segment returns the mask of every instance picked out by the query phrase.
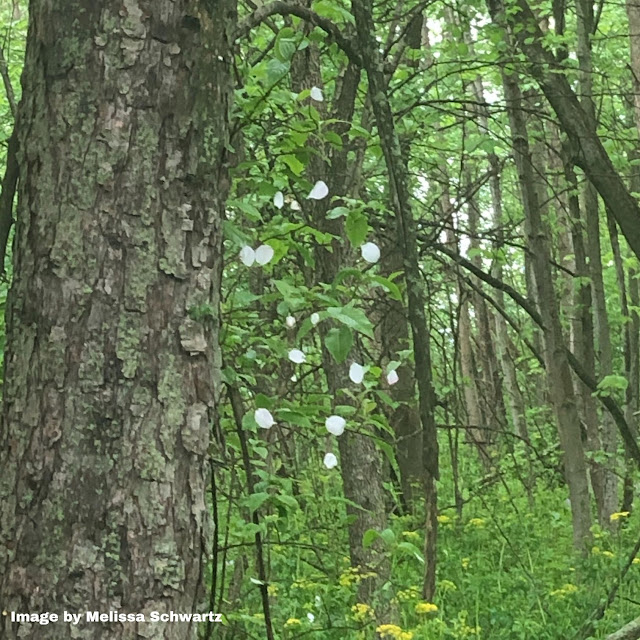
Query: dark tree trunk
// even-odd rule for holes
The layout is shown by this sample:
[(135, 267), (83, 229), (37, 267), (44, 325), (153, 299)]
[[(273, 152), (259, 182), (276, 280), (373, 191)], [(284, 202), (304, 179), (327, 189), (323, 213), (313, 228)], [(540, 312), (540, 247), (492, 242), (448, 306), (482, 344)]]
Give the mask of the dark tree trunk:
[[(199, 611), (203, 593), (202, 570), (208, 556), (211, 529), (205, 503), (210, 426), (219, 393), (218, 307), (221, 265), (221, 219), (227, 188), (224, 160), (230, 93), (228, 35), (235, 19), (233, 0), (223, 0), (211, 16), (205, 3), (162, 0), (144, 4), (129, 0), (70, 0), (60, 3), (31, 0), (19, 133), (20, 184), (14, 257), (14, 279), (8, 304), (6, 366), (0, 447), (0, 601), (6, 611), (101, 612)], [(0, 638), (191, 638), (196, 627), (186, 624), (91, 624), (77, 628), (74, 636), (66, 624), (19, 626), (0, 617)]]

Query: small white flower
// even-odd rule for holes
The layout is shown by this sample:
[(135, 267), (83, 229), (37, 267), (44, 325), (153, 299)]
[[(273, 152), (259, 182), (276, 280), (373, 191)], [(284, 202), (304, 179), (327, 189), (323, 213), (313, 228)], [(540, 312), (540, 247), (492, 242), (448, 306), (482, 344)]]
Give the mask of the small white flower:
[(338, 462), (337, 458), (336, 457), (333, 453), (327, 453), (325, 454), (323, 462), (326, 468), (331, 469), (332, 469), (337, 466)]
[(264, 244), (256, 248), (255, 254), (255, 258), (256, 262), (260, 265), (265, 265), (270, 262), (274, 255), (274, 251), (272, 247), (268, 245)]
[(285, 321), (286, 325), (288, 328), (292, 328), (295, 326), (296, 322), (296, 321), (295, 317), (288, 315), (290, 316), (287, 316)]
[(320, 607), (322, 603), (322, 600), (320, 596), (318, 595), (316, 595), (314, 599), (316, 607)]
[(274, 195), (273, 202), (274, 206), (279, 209), (282, 209), (284, 205), (284, 197), (283, 192), (279, 191)]
[(303, 364), (306, 360), (306, 356), (301, 350), (297, 349), (293, 349), (289, 351), (288, 356), (289, 360), (297, 364)]
[(311, 314), (310, 319), (311, 323), (313, 326), (317, 325), (320, 321), (320, 317), (318, 313), (315, 312)]
[(298, 381), (297, 375), (295, 374), (293, 374), (290, 379), (294, 383)]
[(345, 419), (340, 416), (335, 415), (331, 415), (326, 419), (325, 424), (326, 428), (332, 435), (339, 436), (343, 433), (345, 429), (346, 423)]
[(360, 384), (363, 380), (365, 372), (364, 367), (356, 363), (352, 363), (349, 370), (349, 376), (350, 380), (356, 384)]
[(308, 619), (310, 623), (313, 623), (315, 621), (315, 617), (313, 613), (309, 612), (307, 614), (307, 619)]
[(321, 180), (316, 182), (314, 186), (306, 198), (308, 199), (320, 200), (323, 199), (328, 195), (329, 191), (328, 187), (324, 181)]
[(270, 429), (275, 423), (272, 415), (269, 410), (264, 408), (260, 408), (255, 410), (254, 416), (255, 420), (259, 427), (266, 429)]
[(389, 385), (393, 385), (397, 383), (399, 381), (399, 377), (397, 372), (394, 368), (394, 370), (392, 370), (388, 373), (386, 378)]
[(314, 100), (319, 102), (323, 102), (324, 101), (323, 94), (321, 89), (315, 86), (311, 88), (310, 93), (310, 97)]
[(248, 267), (251, 267), (254, 263), (256, 259), (256, 255), (254, 250), (250, 247), (245, 245), (242, 248), (239, 254), (240, 259), (243, 264)]
[(298, 201), (294, 200), (292, 202), (291, 200), (290, 206), (291, 210), (296, 211), (301, 211), (301, 206)]
[(361, 254), (364, 260), (370, 263), (377, 263), (380, 258), (381, 253), (379, 248), (374, 242), (368, 242), (363, 244), (361, 248)]

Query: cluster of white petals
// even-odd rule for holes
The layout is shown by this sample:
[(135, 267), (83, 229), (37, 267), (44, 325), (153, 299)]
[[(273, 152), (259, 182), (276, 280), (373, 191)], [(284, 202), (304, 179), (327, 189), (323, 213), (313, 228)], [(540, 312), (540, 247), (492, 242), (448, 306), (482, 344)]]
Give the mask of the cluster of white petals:
[(255, 249), (255, 250), (246, 245), (242, 248), (239, 254), (240, 260), (245, 266), (250, 267), (255, 263), (262, 266), (268, 264), (272, 259), (274, 255), (274, 250), (270, 245), (264, 244)]

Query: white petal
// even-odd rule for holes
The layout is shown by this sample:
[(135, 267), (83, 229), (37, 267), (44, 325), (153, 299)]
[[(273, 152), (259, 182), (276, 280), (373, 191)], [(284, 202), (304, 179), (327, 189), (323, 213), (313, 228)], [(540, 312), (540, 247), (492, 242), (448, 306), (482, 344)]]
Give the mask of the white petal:
[(292, 200), (290, 204), (290, 208), (294, 211), (300, 211), (301, 209), (301, 205), (296, 200)]
[(288, 328), (292, 328), (295, 326), (296, 322), (296, 321), (295, 317), (291, 316), (287, 316), (286, 319), (286, 325)]
[(284, 205), (284, 197), (282, 192), (278, 191), (274, 196), (273, 203), (276, 208), (281, 209)]
[(399, 377), (397, 371), (395, 370), (391, 370), (387, 375), (386, 379), (389, 385), (393, 385), (397, 383), (399, 381)]
[(297, 374), (296, 376), (295, 374), (291, 376), (290, 380), (295, 383), (296, 382), (298, 381)]
[(309, 199), (319, 200), (324, 199), (328, 195), (329, 191), (328, 187), (324, 181), (321, 180), (316, 182), (314, 186), (307, 197)]
[(318, 313), (315, 312), (311, 314), (310, 318), (311, 324), (315, 326), (316, 325), (319, 323), (320, 319), (320, 317)]
[(323, 462), (326, 468), (331, 469), (332, 469), (337, 466), (338, 462), (336, 456), (332, 453), (327, 453), (325, 454)]
[(254, 416), (255, 420), (259, 427), (266, 429), (270, 429), (275, 423), (272, 415), (269, 410), (264, 408), (260, 408), (255, 410)]
[(303, 364), (306, 360), (306, 356), (301, 350), (297, 349), (291, 349), (288, 354), (289, 360), (297, 364)]
[(364, 367), (356, 363), (352, 363), (349, 370), (349, 379), (356, 384), (360, 384), (363, 380), (365, 372)]
[(252, 266), (256, 259), (256, 255), (254, 250), (250, 247), (245, 245), (241, 250), (239, 256), (241, 261), (244, 265), (249, 267)]
[(324, 98), (323, 99), (323, 94), (321, 89), (315, 86), (311, 88), (310, 93), (310, 97), (314, 100), (319, 102), (323, 102)]
[(335, 415), (331, 415), (326, 419), (325, 424), (326, 428), (332, 435), (339, 436), (343, 434), (346, 424), (345, 419), (340, 416)]
[(264, 244), (256, 248), (255, 254), (255, 258), (256, 262), (260, 265), (265, 265), (270, 262), (274, 255), (274, 251), (272, 247), (268, 245)]
[(315, 617), (313, 613), (309, 612), (307, 614), (307, 619), (308, 619), (310, 623), (313, 623), (315, 621)]
[(369, 242), (362, 245), (361, 249), (361, 253), (364, 260), (370, 263), (377, 263), (380, 258), (380, 249), (375, 243)]

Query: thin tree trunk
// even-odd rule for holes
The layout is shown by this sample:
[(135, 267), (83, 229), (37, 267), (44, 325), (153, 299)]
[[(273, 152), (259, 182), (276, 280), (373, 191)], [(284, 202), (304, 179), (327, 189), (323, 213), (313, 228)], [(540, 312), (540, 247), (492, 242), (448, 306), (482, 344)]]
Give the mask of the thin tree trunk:
[(541, 216), (535, 184), (527, 128), (521, 107), (522, 98), (516, 75), (504, 73), (503, 78), (505, 97), (507, 101), (516, 163), (525, 217), (525, 230), (531, 255), (535, 284), (538, 295), (539, 309), (545, 329), (543, 336), (545, 361), (549, 393), (555, 413), (560, 442), (564, 456), (565, 477), (570, 492), (574, 545), (577, 549), (585, 551), (590, 535), (591, 518), (588, 481), (579, 420), (570, 370), (564, 345), (561, 325), (551, 272), (547, 230)]
[(423, 598), (430, 600), (435, 596), (437, 516), (438, 445), (434, 414), (435, 397), (432, 380), (429, 331), (425, 314), (425, 301), (422, 286), (413, 216), (410, 203), (406, 169), (387, 93), (378, 46), (376, 42), (371, 0), (353, 0), (352, 8), (356, 21), (357, 38), (369, 83), (369, 94), (389, 177), (390, 192), (397, 223), (398, 242), (404, 257), (404, 267), (408, 299), (408, 315), (412, 330), (414, 356), (419, 395), (420, 415), (424, 438), (425, 496), (426, 525), (425, 530), (425, 572), (423, 586)]
[[(195, 611), (203, 604), (203, 569), (210, 552), (211, 530), (206, 504), (209, 437), (219, 395), (218, 303), (222, 260), (221, 218), (228, 186), (224, 160), (231, 93), (229, 35), (235, 16), (234, 4), (225, 0), (216, 7), (215, 19), (194, 2), (159, 0), (140, 9), (135, 1), (73, 0), (63, 3), (31, 0), (19, 133), (20, 178), (13, 280), (8, 303), (6, 365), (0, 441), (0, 600), (7, 611), (108, 612)], [(115, 640), (140, 638), (140, 634), (171, 640), (195, 638), (196, 625), (118, 623), (79, 625), (17, 625), (2, 616), (1, 640), (72, 637)], [(201, 310), (199, 322), (189, 316), (193, 308)]]
[[(611, 340), (604, 286), (601, 253), (598, 194), (592, 182), (588, 179), (582, 191), (583, 208), (586, 222), (586, 245), (593, 297), (594, 323), (597, 337), (599, 360), (599, 378), (601, 379), (613, 373), (612, 351)], [(593, 129), (597, 128), (595, 105), (593, 101), (593, 69), (591, 51), (591, 37), (594, 19), (593, 12), (593, 4), (591, 0), (576, 0), (577, 28), (578, 41), (577, 54), (580, 70), (580, 101)], [(604, 414), (602, 418), (602, 428), (601, 433), (602, 449), (607, 458), (603, 471), (602, 503), (598, 505), (598, 514), (600, 525), (607, 528), (611, 525), (610, 515), (617, 510), (617, 476), (607, 468), (614, 464), (617, 450), (617, 431), (609, 415)]]

